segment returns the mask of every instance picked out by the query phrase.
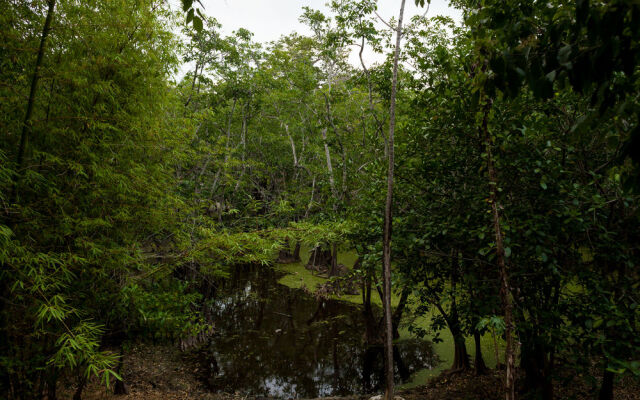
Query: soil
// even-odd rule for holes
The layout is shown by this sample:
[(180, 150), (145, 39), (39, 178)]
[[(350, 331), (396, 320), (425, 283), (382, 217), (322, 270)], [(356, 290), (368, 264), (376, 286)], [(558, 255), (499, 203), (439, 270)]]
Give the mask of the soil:
[[(128, 395), (113, 395), (113, 388), (107, 390), (99, 380), (94, 379), (89, 382), (82, 395), (82, 400), (114, 399), (127, 400), (184, 400), (191, 399), (214, 400), (240, 400), (243, 396), (230, 394), (211, 393), (204, 385), (199, 378), (200, 374), (197, 356), (190, 352), (182, 352), (175, 346), (143, 344), (136, 345), (129, 349), (125, 358), (122, 374), (129, 393)], [(59, 399), (72, 399), (75, 384), (66, 383), (65, 388), (59, 389)]]

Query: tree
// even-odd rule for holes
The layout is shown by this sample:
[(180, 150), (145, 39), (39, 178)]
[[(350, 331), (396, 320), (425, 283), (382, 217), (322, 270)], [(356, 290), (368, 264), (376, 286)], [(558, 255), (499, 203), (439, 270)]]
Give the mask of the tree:
[(391, 94), (390, 98), (389, 137), (387, 191), (385, 207), (383, 237), (383, 282), (384, 302), (385, 324), (385, 361), (386, 375), (385, 399), (394, 399), (393, 354), (393, 341), (391, 306), (391, 245), (392, 223), (393, 187), (394, 175), (394, 144), (396, 101), (398, 70), (401, 40), (403, 32), (402, 23), (404, 12), (405, 0), (401, 1), (399, 18), (396, 28), (396, 39), (393, 66), (393, 73)]

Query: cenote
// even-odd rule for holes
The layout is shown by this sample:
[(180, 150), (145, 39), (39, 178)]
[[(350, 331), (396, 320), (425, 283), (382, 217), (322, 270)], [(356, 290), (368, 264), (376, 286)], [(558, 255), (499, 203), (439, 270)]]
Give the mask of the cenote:
[[(244, 267), (235, 269), (231, 277), (222, 282), (208, 308), (215, 325), (215, 333), (199, 353), (205, 371), (204, 379), (212, 391), (237, 392), (248, 395), (287, 398), (305, 398), (373, 392), (379, 390), (383, 381), (383, 364), (382, 347), (368, 346), (364, 341), (364, 321), (362, 311), (355, 305), (335, 300), (320, 300), (300, 289), (292, 289), (278, 283), (279, 274), (270, 268)], [(430, 341), (410, 340), (397, 343), (394, 350), (396, 382), (406, 382), (416, 370), (433, 367), (437, 361)]]

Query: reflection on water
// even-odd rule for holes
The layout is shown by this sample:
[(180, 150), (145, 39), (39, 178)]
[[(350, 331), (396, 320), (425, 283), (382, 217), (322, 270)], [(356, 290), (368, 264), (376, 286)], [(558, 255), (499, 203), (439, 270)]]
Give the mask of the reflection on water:
[[(370, 392), (379, 389), (383, 381), (383, 360), (382, 347), (367, 347), (364, 342), (364, 320), (358, 307), (339, 301), (319, 301), (300, 290), (291, 289), (277, 283), (277, 274), (267, 268), (244, 268), (236, 271), (233, 277), (225, 282), (211, 308), (215, 323), (216, 333), (202, 352), (202, 361), (208, 371), (206, 379), (212, 390), (287, 398), (328, 396)], [(399, 343), (394, 350), (396, 381), (406, 381), (414, 371), (435, 365), (431, 343), (417, 340)]]

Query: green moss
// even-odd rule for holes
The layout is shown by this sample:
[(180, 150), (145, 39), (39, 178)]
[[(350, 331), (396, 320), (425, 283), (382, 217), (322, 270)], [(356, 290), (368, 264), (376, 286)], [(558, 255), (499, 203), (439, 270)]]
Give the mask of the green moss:
[[(288, 264), (275, 264), (277, 270), (286, 273), (283, 277), (279, 279), (279, 283), (292, 288), (300, 288), (305, 287), (310, 290), (314, 290), (318, 284), (325, 283), (328, 279), (325, 277), (319, 276), (306, 269), (305, 265), (308, 260), (310, 249), (303, 246), (300, 252), (301, 262)], [(338, 263), (350, 268), (354, 265), (357, 259), (357, 254), (354, 250), (353, 251), (340, 252), (338, 256)], [(333, 299), (345, 301), (359, 305), (362, 305), (362, 299), (361, 295), (334, 295)], [(372, 303), (382, 307), (382, 302), (378, 295), (372, 295)], [(399, 296), (393, 294), (392, 299), (392, 306), (396, 306), (399, 302)]]

